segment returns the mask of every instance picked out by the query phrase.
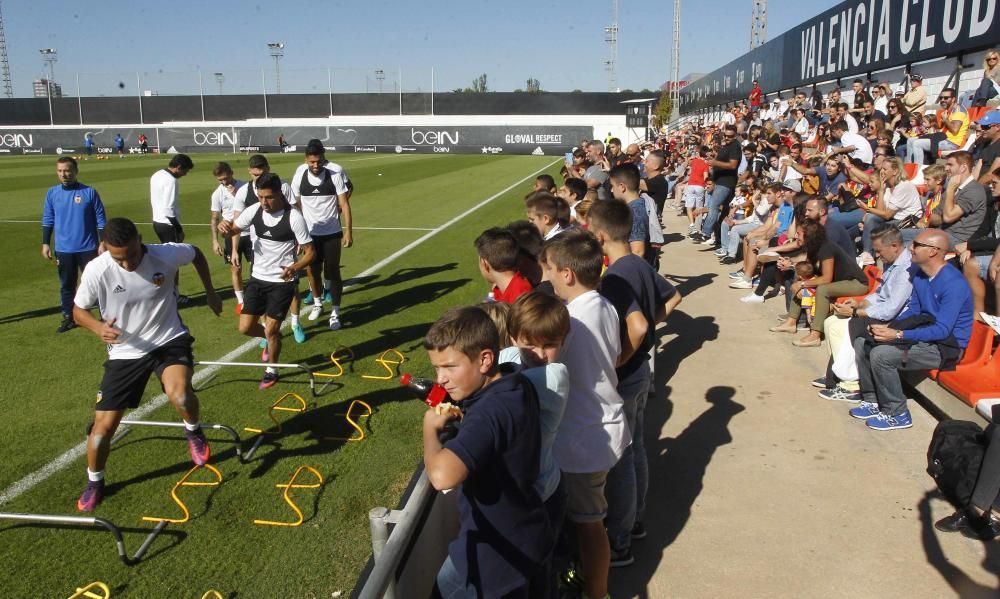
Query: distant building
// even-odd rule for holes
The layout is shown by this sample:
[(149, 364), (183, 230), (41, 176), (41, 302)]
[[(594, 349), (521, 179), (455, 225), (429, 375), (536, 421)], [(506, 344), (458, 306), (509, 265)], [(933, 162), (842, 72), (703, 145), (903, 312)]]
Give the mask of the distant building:
[(705, 76), (705, 73), (689, 73), (678, 82), (670, 81), (664, 83), (659, 87), (663, 91), (671, 91), (674, 89), (680, 90), (697, 80)]
[(61, 87), (58, 83), (45, 79), (40, 79), (38, 80), (34, 80), (33, 87), (34, 97), (39, 98), (43, 98), (48, 96), (47, 88), (49, 89), (53, 98), (61, 98), (63, 95)]

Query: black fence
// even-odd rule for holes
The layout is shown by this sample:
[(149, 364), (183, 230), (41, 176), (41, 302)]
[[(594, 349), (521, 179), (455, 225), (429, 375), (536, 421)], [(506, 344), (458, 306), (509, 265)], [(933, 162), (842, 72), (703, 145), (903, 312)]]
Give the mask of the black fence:
[[(239, 121), (254, 118), (322, 118), (330, 116), (430, 115), (625, 115), (625, 108), (620, 102), (652, 95), (639, 93), (555, 92), (534, 92), (449, 93), (430, 93), (339, 94), (236, 95), (113, 97), (53, 98), (51, 105), (51, 122), (57, 125), (130, 124), (156, 124), (175, 121)], [(50, 125), (49, 101), (45, 98), (0, 99), (0, 126)]]

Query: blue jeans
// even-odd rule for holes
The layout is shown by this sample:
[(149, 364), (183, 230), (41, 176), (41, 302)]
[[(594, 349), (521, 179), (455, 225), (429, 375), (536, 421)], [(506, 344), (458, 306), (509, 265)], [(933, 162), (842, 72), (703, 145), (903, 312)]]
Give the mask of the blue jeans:
[[(932, 152), (932, 158), (937, 159), (937, 151), (943, 150), (947, 151), (959, 149), (959, 146), (947, 140), (944, 133), (937, 133), (927, 136), (923, 136), (919, 138), (909, 138), (907, 141), (907, 152), (908, 162), (915, 163), (919, 165), (925, 164), (924, 152)], [(937, 142), (935, 150), (935, 141)]]
[(57, 267), (60, 285), (61, 310), (64, 317), (71, 317), (73, 310), (73, 302), (78, 280), (78, 273), (82, 272), (86, 266), (98, 254), (94, 251), (72, 253), (64, 252), (56, 252)]
[(735, 258), (737, 254), (741, 240), (750, 232), (759, 227), (760, 225), (756, 223), (735, 224), (731, 227), (724, 221), (721, 226), (720, 244), (726, 249), (727, 256)]
[(871, 235), (874, 230), (887, 222), (874, 214), (868, 214), (864, 221), (864, 228), (862, 234), (862, 244), (864, 252), (872, 253), (872, 244)]
[(720, 217), (720, 208), (731, 200), (733, 196), (733, 190), (727, 187), (716, 184), (713, 192), (706, 199), (706, 204), (708, 211), (702, 224), (702, 234), (707, 237), (712, 236), (715, 227)]
[[(625, 380), (620, 382), (617, 389), (624, 402), (624, 411), (633, 440), (616, 464), (609, 471), (605, 488), (605, 492), (608, 503), (606, 523), (610, 544), (613, 551), (621, 552), (631, 547), (631, 531), (636, 521), (637, 491), (638, 486), (636, 461), (641, 460), (644, 477), (648, 479), (648, 468), (644, 449), (639, 456), (635, 445), (638, 438), (641, 450), (641, 438), (638, 427), (637, 414), (639, 402), (645, 402), (650, 380), (648, 362), (644, 361), (642, 366)], [(643, 486), (648, 486), (648, 481), (643, 481)]]
[(850, 232), (856, 233), (857, 226), (861, 221), (865, 213), (863, 210), (857, 209), (847, 212), (841, 212), (838, 206), (830, 206), (828, 213), (827, 220), (841, 225)]

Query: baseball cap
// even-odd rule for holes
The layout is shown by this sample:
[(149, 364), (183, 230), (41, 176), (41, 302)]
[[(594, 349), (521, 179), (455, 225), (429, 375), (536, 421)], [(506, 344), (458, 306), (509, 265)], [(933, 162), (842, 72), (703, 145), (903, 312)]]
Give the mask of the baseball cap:
[(919, 74), (911, 74), (910, 78), (914, 81), (922, 81), (923, 77)]
[(1000, 110), (995, 109), (988, 112), (980, 119), (975, 123), (979, 125), (989, 126), (1000, 125)]
[(898, 84), (895, 88), (895, 94), (898, 95), (905, 95), (905, 90), (904, 86)]
[(795, 179), (785, 181), (782, 185), (782, 188), (793, 192), (800, 193), (802, 189), (800, 181)]

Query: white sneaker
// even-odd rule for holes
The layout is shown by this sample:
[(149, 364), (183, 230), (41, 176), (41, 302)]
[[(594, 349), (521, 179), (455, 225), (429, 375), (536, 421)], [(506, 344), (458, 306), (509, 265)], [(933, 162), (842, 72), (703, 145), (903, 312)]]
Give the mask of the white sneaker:
[(761, 304), (765, 301), (763, 296), (756, 295), (755, 292), (742, 297), (738, 301), (749, 304)]
[(334, 331), (339, 330), (342, 326), (342, 324), (337, 313), (333, 312), (335, 313), (331, 313), (328, 323), (329, 328)]
[(753, 289), (754, 287), (752, 282), (742, 278), (733, 281), (729, 285), (730, 288), (739, 289)]
[(700, 243), (702, 245), (714, 246), (715, 244), (715, 238), (713, 234), (712, 236), (711, 236)]
[(314, 321), (319, 319), (322, 314), (323, 306), (320, 304), (314, 304), (310, 309), (308, 316), (309, 320)]

